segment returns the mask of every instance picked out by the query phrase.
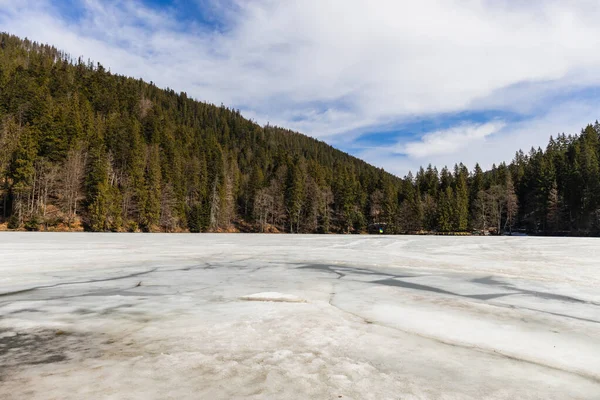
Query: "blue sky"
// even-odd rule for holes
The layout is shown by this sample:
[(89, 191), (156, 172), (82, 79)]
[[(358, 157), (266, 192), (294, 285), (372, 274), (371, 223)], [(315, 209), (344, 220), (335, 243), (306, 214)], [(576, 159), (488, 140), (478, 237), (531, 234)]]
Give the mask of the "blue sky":
[(401, 176), (430, 163), (440, 167), (463, 161), (471, 169), (477, 161), (484, 167), (511, 160), (516, 150), (545, 145), (550, 135), (576, 132), (598, 118), (600, 102), (600, 56), (597, 50), (600, 33), (600, 10), (593, 0), (533, 0), (525, 3), (517, 0), (377, 0), (189, 0), (21, 0), (0, 0), (0, 29), (54, 45), (74, 55), (96, 60), (117, 73), (138, 77), (184, 92), (200, 100), (239, 108), (244, 115), (262, 124), (270, 123), (294, 129), (320, 139)]

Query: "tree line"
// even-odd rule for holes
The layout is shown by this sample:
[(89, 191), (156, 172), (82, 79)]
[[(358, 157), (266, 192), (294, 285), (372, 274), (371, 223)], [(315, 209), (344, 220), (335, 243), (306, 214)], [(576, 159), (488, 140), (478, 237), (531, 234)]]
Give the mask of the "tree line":
[(196, 101), (170, 89), (160, 90), (153, 83), (113, 74), (98, 63), (75, 59), (53, 47), (0, 33), (0, 222), (12, 229), (83, 229), (91, 231), (221, 231), (327, 233), (364, 232), (379, 226), (387, 233), (492, 231), (497, 233), (518, 230), (541, 234), (596, 234), (600, 232), (599, 125), (590, 125), (578, 135), (552, 137), (547, 148), (517, 153), (514, 161), (484, 172), (477, 166), (470, 172), (462, 163), (439, 171), (431, 165), (401, 179), (315, 139), (278, 127), (259, 125), (242, 117), (239, 111)]

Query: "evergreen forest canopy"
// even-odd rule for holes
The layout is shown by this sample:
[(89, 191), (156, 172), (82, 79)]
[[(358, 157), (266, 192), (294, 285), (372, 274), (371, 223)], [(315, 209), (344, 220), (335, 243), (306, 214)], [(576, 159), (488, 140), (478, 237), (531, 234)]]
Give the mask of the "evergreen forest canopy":
[(477, 165), (471, 173), (462, 163), (439, 171), (431, 166), (401, 179), (315, 139), (284, 129), (270, 126), (262, 127), (240, 115), (239, 111), (198, 102), (172, 90), (161, 90), (151, 83), (110, 73), (101, 65), (74, 59), (53, 47), (2, 33), (0, 37), (0, 222), (12, 229), (82, 229), (93, 231), (268, 231), (337, 233), (358, 232), (382, 228), (388, 233), (493, 231), (497, 233), (516, 230), (537, 234), (599, 235), (600, 231), (600, 124), (589, 125), (578, 135), (551, 137), (547, 149), (532, 149), (528, 154), (518, 151), (512, 163), (496, 166), (486, 173)]

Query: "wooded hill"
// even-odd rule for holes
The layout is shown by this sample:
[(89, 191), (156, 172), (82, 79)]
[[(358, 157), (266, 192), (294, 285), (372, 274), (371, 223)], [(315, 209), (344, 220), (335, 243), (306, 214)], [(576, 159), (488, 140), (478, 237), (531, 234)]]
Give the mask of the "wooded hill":
[(150, 83), (110, 73), (100, 64), (73, 58), (55, 48), (0, 33), (0, 222), (12, 229), (84, 229), (92, 231), (203, 231), (364, 232), (375, 223), (389, 233), (426, 231), (523, 230), (533, 233), (594, 234), (600, 233), (599, 125), (589, 126), (579, 135), (553, 138), (545, 151), (532, 149), (528, 154), (518, 152), (514, 161), (483, 172), (478, 166), (470, 173), (463, 164), (439, 171), (431, 166), (401, 179), (317, 140), (279, 127), (262, 127), (242, 117), (238, 111), (193, 100), (170, 89), (163, 90)]

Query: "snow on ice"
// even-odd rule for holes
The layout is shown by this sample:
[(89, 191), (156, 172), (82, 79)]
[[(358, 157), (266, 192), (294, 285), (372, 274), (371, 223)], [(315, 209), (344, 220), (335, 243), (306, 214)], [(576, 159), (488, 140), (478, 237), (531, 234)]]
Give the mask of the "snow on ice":
[(295, 235), (89, 234), (0, 233), (0, 399), (244, 399), (600, 399), (600, 243), (597, 239), (512, 237), (310, 236)]

